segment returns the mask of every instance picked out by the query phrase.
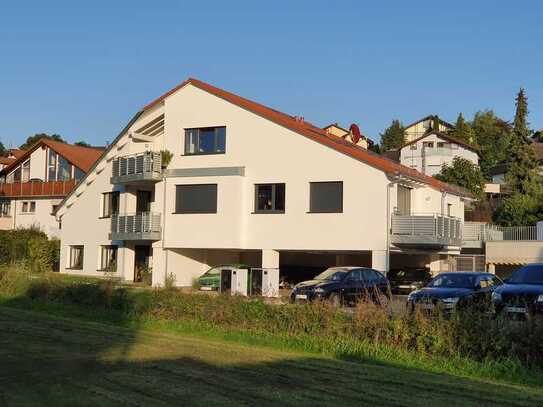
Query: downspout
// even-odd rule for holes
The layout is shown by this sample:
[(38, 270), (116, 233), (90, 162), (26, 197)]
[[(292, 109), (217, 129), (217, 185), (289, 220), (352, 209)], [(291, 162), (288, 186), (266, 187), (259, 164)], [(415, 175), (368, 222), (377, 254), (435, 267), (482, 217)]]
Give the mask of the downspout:
[(164, 256), (164, 280), (163, 284), (165, 285), (168, 274), (168, 253), (169, 252), (165, 251), (164, 244), (166, 220), (166, 198), (167, 182), (167, 178), (165, 174), (163, 174), (163, 179), (164, 183), (163, 190), (163, 197), (162, 220), (162, 239), (161, 244)]
[(390, 270), (390, 246), (391, 222), (390, 199), (390, 191), (394, 186), (396, 182), (389, 182), (387, 185), (387, 210), (386, 233), (386, 275)]

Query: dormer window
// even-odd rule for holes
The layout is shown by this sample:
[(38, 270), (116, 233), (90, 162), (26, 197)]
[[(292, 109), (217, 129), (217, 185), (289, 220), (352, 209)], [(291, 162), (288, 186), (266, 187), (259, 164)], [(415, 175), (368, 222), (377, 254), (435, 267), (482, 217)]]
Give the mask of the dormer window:
[(225, 153), (226, 133), (226, 127), (213, 127), (201, 128), (185, 129), (185, 155), (221, 154)]

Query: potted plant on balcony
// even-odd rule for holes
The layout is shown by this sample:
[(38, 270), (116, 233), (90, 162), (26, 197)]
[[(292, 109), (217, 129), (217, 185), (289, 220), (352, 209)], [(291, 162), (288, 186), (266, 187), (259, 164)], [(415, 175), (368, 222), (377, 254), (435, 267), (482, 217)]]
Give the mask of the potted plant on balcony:
[(161, 165), (162, 169), (166, 169), (170, 163), (172, 158), (173, 158), (173, 154), (168, 150), (162, 150), (161, 153)]

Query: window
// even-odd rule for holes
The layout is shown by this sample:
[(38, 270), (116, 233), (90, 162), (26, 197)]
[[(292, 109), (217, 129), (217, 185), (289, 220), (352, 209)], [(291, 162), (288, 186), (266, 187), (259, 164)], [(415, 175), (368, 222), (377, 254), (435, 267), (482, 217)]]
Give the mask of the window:
[(57, 153), (49, 149), (48, 170), (48, 180), (51, 181), (56, 181), (57, 177), (57, 159), (58, 157)]
[(175, 213), (217, 213), (217, 184), (198, 184), (194, 185), (176, 185), (176, 194)]
[(28, 182), (30, 178), (30, 160), (27, 160), (26, 162), (22, 164), (22, 182)]
[(20, 182), (21, 180), (21, 167), (18, 167), (13, 173), (13, 182)]
[(117, 255), (117, 246), (101, 246), (101, 257), (100, 270), (109, 271), (115, 271)]
[(211, 127), (207, 128), (185, 129), (185, 155), (210, 154), (219, 154), (225, 152), (226, 127)]
[(445, 142), (437, 142), (437, 147), (440, 148), (444, 148), (446, 144)]
[(411, 150), (417, 150), (417, 144), (411, 144), (410, 147)]
[(310, 212), (315, 213), (341, 213), (343, 210), (343, 182), (310, 182)]
[(255, 213), (284, 213), (285, 209), (285, 183), (279, 183), (277, 184), (259, 184), (255, 185)]
[(70, 246), (69, 267), (71, 269), (75, 269), (80, 270), (83, 268), (84, 246)]
[(102, 218), (108, 218), (115, 214), (119, 214), (119, 203), (120, 193), (118, 191), (114, 192), (102, 193)]
[(57, 180), (62, 181), (70, 180), (71, 178), (72, 166), (66, 159), (59, 155), (58, 160), (58, 176)]
[(423, 142), (423, 148), (433, 148), (434, 146), (434, 142)]
[(0, 217), (10, 217), (11, 215), (11, 202), (9, 201), (0, 201)]
[(56, 204), (52, 205), (52, 207), (51, 214), (54, 215), (57, 210), (59, 206), (59, 204)]
[(35, 213), (36, 207), (36, 202), (34, 201), (24, 201), (22, 202), (21, 211), (23, 213)]
[(85, 173), (80, 169), (74, 166), (74, 179), (78, 181), (79, 181), (84, 177)]

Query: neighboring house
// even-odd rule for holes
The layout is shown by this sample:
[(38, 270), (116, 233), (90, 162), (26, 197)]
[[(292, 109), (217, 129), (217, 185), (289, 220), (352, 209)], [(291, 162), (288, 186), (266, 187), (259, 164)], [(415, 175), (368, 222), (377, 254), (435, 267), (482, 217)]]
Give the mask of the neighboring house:
[[(489, 174), (493, 183), (487, 185), (499, 185), (503, 187), (506, 183), (506, 175), (508, 168), (507, 163), (502, 163), (497, 165), (489, 170)], [(543, 142), (537, 142), (533, 141), (530, 145), (534, 153), (534, 155), (538, 163), (542, 174), (543, 174)]]
[[(436, 130), (443, 133), (448, 131), (454, 128), (454, 125), (443, 120), (436, 115), (429, 115), (410, 124), (404, 127), (405, 131), (405, 139), (406, 143), (409, 143), (416, 139), (420, 138), (426, 134), (431, 130)], [(438, 129), (434, 129), (434, 124), (436, 117), (438, 122)]]
[[(100, 275), (107, 269), (127, 281), (139, 281), (141, 268), (151, 268), (153, 286), (164, 286), (167, 276), (173, 276), (177, 286), (189, 286), (212, 265), (243, 263), (253, 267), (280, 268), (281, 272), (335, 265), (367, 265), (383, 271), (395, 265), (430, 265), (433, 270), (447, 269), (450, 258), (460, 252), (464, 200), (470, 197), (464, 190), (441, 182), (376, 154), (301, 119), (264, 106), (195, 79), (189, 79), (138, 111), (83, 179), (58, 207), (57, 218), (62, 221), (61, 240), (61, 273)], [(171, 151), (172, 157), (167, 168), (163, 170), (160, 151)]]
[(371, 139), (360, 133), (357, 125), (353, 124), (350, 126), (350, 130), (347, 130), (338, 125), (338, 123), (333, 123), (323, 128), (327, 133), (344, 139), (350, 141), (359, 146), (367, 149), (375, 143)]
[(24, 150), (14, 149), (8, 149), (6, 155), (0, 157), (0, 170), (1, 170), (6, 167), (12, 163), (23, 154), (24, 154)]
[(22, 227), (38, 227), (51, 237), (59, 235), (59, 225), (53, 213), (60, 201), (69, 193), (102, 153), (103, 149), (81, 147), (43, 138), (38, 141), (26, 151), (16, 150), (11, 150), (12, 158), (8, 164), (0, 170), (0, 229), (12, 229)]
[(478, 150), (474, 147), (460, 140), (438, 131), (431, 130), (424, 135), (405, 144), (400, 150), (400, 163), (430, 176), (434, 176), (440, 172), (444, 165), (451, 165), (454, 159), (458, 157), (466, 159), (478, 166), (479, 160)]

